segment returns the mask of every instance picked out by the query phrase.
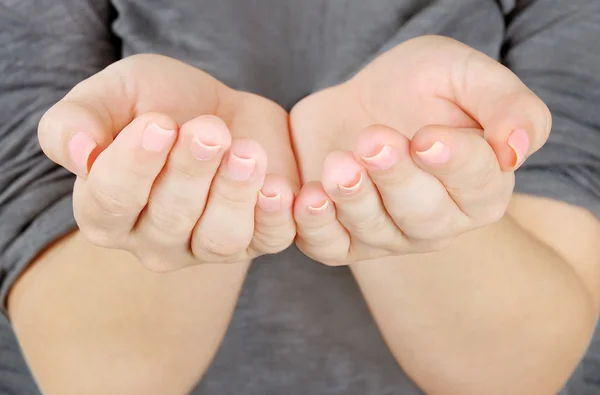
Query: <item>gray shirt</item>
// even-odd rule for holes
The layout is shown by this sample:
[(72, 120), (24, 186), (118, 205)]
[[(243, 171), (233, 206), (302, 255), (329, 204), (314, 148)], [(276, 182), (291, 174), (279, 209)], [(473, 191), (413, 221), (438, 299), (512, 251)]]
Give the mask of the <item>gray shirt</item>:
[[(73, 177), (44, 157), (36, 140), (36, 125), (45, 110), (64, 95), (75, 84), (122, 57), (141, 52), (162, 53), (201, 68), (232, 87), (260, 94), (289, 108), (306, 95), (346, 79), (376, 55), (412, 37), (427, 34), (449, 35), (494, 57), (508, 66), (547, 103), (554, 115), (554, 128), (548, 144), (517, 173), (517, 191), (556, 199), (584, 207), (600, 215), (600, 0), (252, 0), (0, 0), (0, 297), (4, 300), (8, 289), (32, 258), (52, 241), (74, 228), (71, 200)], [(345, 394), (420, 394), (397, 365), (380, 336), (351, 275), (347, 268), (329, 268), (311, 261), (292, 247), (283, 253), (254, 261), (221, 349), (194, 393), (201, 394)], [(0, 391), (4, 394), (36, 393), (5, 320), (0, 320)], [(566, 390), (572, 395), (598, 393), (600, 365), (596, 340)]]

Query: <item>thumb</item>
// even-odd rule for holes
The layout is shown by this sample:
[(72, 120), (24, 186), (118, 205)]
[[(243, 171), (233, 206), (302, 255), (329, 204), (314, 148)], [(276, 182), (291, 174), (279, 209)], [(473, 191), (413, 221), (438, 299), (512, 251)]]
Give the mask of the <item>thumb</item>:
[(169, 114), (177, 123), (182, 124), (198, 115), (214, 113), (219, 101), (219, 97), (227, 88), (205, 73), (193, 67), (166, 57), (155, 55), (137, 55), (117, 62), (74, 87), (68, 94), (45, 113), (38, 126), (38, 139), (45, 154), (53, 161), (80, 176), (86, 177), (96, 157), (110, 144), (120, 131), (138, 116), (148, 112), (157, 112)]
[(100, 87), (106, 87), (107, 91), (116, 92), (121, 90), (118, 81), (111, 77), (110, 72), (104, 71), (79, 84), (60, 101), (48, 110), (43, 116), (38, 126), (38, 137), (40, 145), (45, 154), (53, 161), (79, 176), (86, 177), (91, 165), (97, 156), (110, 144), (117, 133), (116, 128), (126, 123), (125, 119), (129, 118), (125, 113), (130, 105), (125, 99), (123, 95), (118, 93), (114, 94), (114, 104), (110, 107), (104, 107), (104, 98), (107, 94)]
[(451, 99), (480, 124), (484, 130), (484, 136), (495, 152), (502, 170), (512, 171), (519, 167), (527, 157), (542, 147), (549, 135), (552, 123), (550, 111), (543, 101), (539, 98), (510, 70), (490, 57), (458, 42), (453, 43), (463, 52), (451, 70), (451, 80), (453, 96)]

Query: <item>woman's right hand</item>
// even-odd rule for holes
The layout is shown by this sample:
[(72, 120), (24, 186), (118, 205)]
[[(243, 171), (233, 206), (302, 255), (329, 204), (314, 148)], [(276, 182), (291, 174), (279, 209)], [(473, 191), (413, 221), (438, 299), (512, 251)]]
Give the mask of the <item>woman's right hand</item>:
[(242, 262), (263, 254), (280, 252), (291, 244), (296, 233), (292, 213), (294, 193), (298, 188), (297, 169), (289, 140), (287, 114), (283, 109), (266, 99), (247, 93), (234, 91), (202, 71), (173, 59), (155, 55), (136, 55), (116, 63), (78, 85), (44, 115), (39, 126), (39, 142), (48, 157), (78, 175), (74, 192), (74, 213), (81, 231), (92, 242), (103, 247), (123, 249), (134, 253), (146, 267), (155, 271), (169, 271), (199, 263)]

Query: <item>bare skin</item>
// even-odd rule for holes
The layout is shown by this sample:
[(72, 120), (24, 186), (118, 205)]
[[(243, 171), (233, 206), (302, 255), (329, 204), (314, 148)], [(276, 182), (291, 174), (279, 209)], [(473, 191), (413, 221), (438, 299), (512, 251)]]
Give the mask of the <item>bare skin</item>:
[(171, 273), (154, 273), (142, 266), (137, 258), (128, 252), (94, 246), (79, 231), (58, 242), (36, 260), (14, 286), (9, 298), (10, 317), (27, 361), (44, 394), (78, 395), (187, 394), (203, 375), (218, 348), (226, 329), (248, 267), (248, 263), (209, 265), (196, 265)]
[[(423, 37), (406, 42), (375, 60), (350, 81), (304, 99), (291, 113), (292, 130), (303, 186), (294, 208), (298, 227), (297, 245), (308, 255), (328, 265), (350, 265), (383, 334), (398, 362), (420, 387), (430, 394), (547, 394), (559, 392), (583, 355), (595, 325), (600, 299), (599, 223), (592, 213), (562, 203), (512, 194), (515, 169), (545, 142), (552, 124), (547, 107), (505, 67), (457, 41), (439, 37)], [(313, 149), (318, 138), (320, 150)]]
[[(471, 49), (446, 38), (425, 37), (407, 42), (380, 57), (345, 84), (308, 96), (292, 110), (289, 123), (303, 186), (293, 208), (297, 227), (296, 243), (308, 255), (328, 265), (350, 265), (397, 361), (425, 391), (434, 394), (546, 394), (558, 391), (584, 351), (595, 321), (600, 296), (599, 223), (589, 212), (560, 203), (513, 195), (514, 170), (546, 141), (551, 121), (547, 107), (508, 70)], [(230, 146), (224, 131), (219, 146), (236, 148), (236, 138), (252, 137), (250, 156), (265, 174), (280, 174), (287, 183), (276, 192), (290, 197), (297, 181), (285, 115), (276, 105), (245, 94), (226, 92), (224, 101), (196, 104), (190, 108), (208, 110), (177, 113), (199, 97), (188, 91), (190, 83), (152, 86), (145, 96), (123, 94), (139, 106), (108, 106), (109, 118), (100, 88), (86, 82), (74, 97), (84, 97), (85, 105), (55, 112), (54, 118), (89, 121), (85, 129), (78, 123), (42, 122), (39, 139), (50, 158), (81, 175), (76, 190), (76, 211), (82, 234), (103, 247), (126, 249), (155, 271), (187, 268), (167, 275), (143, 274), (130, 254), (92, 246), (80, 235), (65, 239), (40, 258), (16, 285), (10, 299), (12, 318), (32, 369), (48, 393), (68, 393), (70, 372), (86, 370), (79, 393), (150, 393), (146, 379), (169, 393), (184, 393), (202, 374), (218, 346), (249, 261), (254, 255), (281, 250), (295, 236), (291, 219), (292, 202), (267, 215), (255, 201), (245, 200), (245, 242), (228, 244), (234, 222), (212, 221), (202, 228), (203, 218), (211, 219), (211, 198), (220, 176), (227, 180), (228, 158), (218, 166), (197, 225), (172, 237), (156, 237), (148, 217), (169, 218), (141, 208), (154, 204), (153, 194), (161, 190), (161, 177), (143, 174), (117, 186), (101, 174), (116, 174), (110, 167), (119, 158), (131, 169), (139, 166), (117, 150), (143, 146), (146, 115), (187, 142), (186, 135), (224, 122), (232, 138)], [(105, 215), (104, 206), (95, 212), (86, 192), (91, 189), (123, 191), (121, 186), (139, 182), (146, 195), (130, 200), (136, 204), (116, 205), (118, 215)], [(91, 131), (102, 154), (77, 169), (68, 141), (81, 130)], [(81, 335), (96, 332), (100, 322), (130, 323), (136, 331), (104, 330), (102, 342)], [(234, 184), (249, 196), (270, 185), (260, 169), (247, 183)], [(165, 316), (156, 323), (147, 309), (147, 295), (161, 295), (165, 290), (174, 297), (156, 305)], [(215, 227), (220, 242), (194, 241)], [(36, 324), (53, 328), (44, 339), (31, 330)], [(177, 184), (171, 184), (156, 201), (171, 199)], [(167, 354), (157, 345), (156, 335), (173, 350)], [(68, 350), (72, 357), (56, 361), (57, 350)], [(154, 150), (155, 158), (169, 164), (165, 151)], [(117, 384), (110, 388), (99, 378), (111, 375)], [(571, 233), (552, 225), (570, 220)], [(125, 354), (133, 357), (121, 366), (113, 362)], [(203, 262), (239, 262), (231, 265), (196, 265)], [(205, 350), (190, 356), (189, 348)], [(263, 111), (274, 116), (251, 116)], [(161, 87), (171, 94), (155, 94)], [(65, 333), (64, 322), (73, 323)], [(91, 357), (89, 366), (79, 362)], [(124, 348), (132, 342), (140, 348)]]
[[(295, 208), (298, 231), (297, 245), (308, 255), (320, 261), (332, 264), (343, 264), (389, 256), (435, 251), (446, 246), (458, 235), (497, 222), (504, 214), (513, 192), (515, 168), (546, 142), (552, 120), (548, 108), (513, 73), (492, 59), (454, 40), (438, 37), (421, 37), (402, 44), (379, 57), (346, 83), (312, 95), (300, 102), (291, 112), (292, 131), (300, 171), (304, 185)], [(314, 150), (316, 138), (321, 142)]]
[(279, 252), (290, 245), (296, 232), (291, 210), (298, 177), (287, 131), (287, 113), (276, 104), (257, 96), (232, 90), (200, 70), (169, 58), (153, 55), (141, 55), (124, 59), (76, 86), (67, 96), (48, 111), (40, 121), (39, 138), (44, 152), (53, 160), (79, 175), (74, 189), (74, 212), (80, 230), (96, 245), (130, 251), (148, 268), (155, 271), (169, 271), (200, 263), (245, 262), (262, 254)]
[[(185, 394), (202, 375), (222, 339), (251, 259), (262, 254), (279, 252), (291, 244), (296, 233), (291, 209), (299, 181), (287, 130), (287, 113), (276, 104), (254, 95), (234, 91), (203, 72), (172, 59), (151, 55), (141, 55), (123, 60), (78, 85), (67, 96), (46, 113), (39, 126), (39, 140), (47, 156), (78, 175), (74, 192), (74, 211), (80, 230), (59, 242), (42, 255), (14, 287), (10, 297), (10, 315), (28, 361), (45, 394)], [(152, 272), (172, 272), (162, 276)]]

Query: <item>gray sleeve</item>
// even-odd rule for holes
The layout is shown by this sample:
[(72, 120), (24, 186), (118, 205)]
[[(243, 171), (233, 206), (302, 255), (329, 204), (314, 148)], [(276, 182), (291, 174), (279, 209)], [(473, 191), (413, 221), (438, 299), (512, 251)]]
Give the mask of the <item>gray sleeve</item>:
[(553, 116), (553, 128), (548, 142), (538, 153), (534, 154), (516, 174), (516, 192), (550, 198), (586, 208), (600, 217), (600, 0), (504, 0), (506, 8), (512, 8), (507, 16), (507, 28), (503, 59), (504, 64), (516, 73), (549, 107)]
[(34, 380), (30, 370), (25, 361), (14, 333), (6, 316), (0, 315), (0, 394), (5, 395), (42, 395), (40, 390)]
[(44, 112), (67, 93), (77, 83), (105, 67), (114, 60), (116, 52), (110, 34), (110, 9), (108, 0), (0, 0), (0, 302), (0, 313), (6, 313), (6, 296), (10, 286), (32, 259), (51, 243), (74, 228), (71, 196), (74, 179), (67, 171), (48, 160), (41, 151), (37, 139), (37, 125)]

